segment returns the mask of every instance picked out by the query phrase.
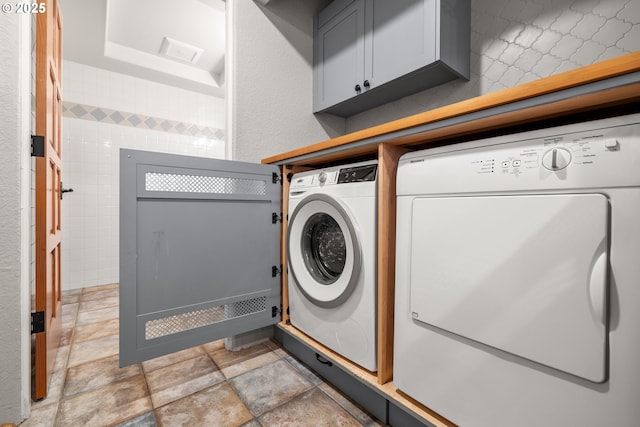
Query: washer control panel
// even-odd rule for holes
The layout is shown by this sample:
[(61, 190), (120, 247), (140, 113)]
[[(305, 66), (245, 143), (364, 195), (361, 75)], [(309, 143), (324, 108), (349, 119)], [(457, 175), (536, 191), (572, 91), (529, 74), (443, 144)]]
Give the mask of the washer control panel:
[(372, 161), (353, 164), (345, 167), (338, 166), (298, 173), (293, 176), (290, 185), (290, 191), (295, 192), (300, 191), (304, 191), (309, 188), (316, 187), (320, 188), (337, 184), (375, 182), (377, 175), (377, 162)]
[(377, 164), (372, 164), (370, 165), (360, 166), (341, 169), (338, 176), (338, 184), (358, 182), (362, 182), (375, 181), (376, 177), (377, 169)]

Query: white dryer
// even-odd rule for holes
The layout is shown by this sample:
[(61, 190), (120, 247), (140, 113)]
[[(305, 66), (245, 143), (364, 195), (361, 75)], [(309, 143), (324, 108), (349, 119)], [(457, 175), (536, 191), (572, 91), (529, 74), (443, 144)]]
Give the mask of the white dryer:
[(376, 199), (377, 161), (368, 161), (359, 163), (295, 174), (290, 184), (287, 243), (289, 264), (288, 269), (289, 312), (291, 323), (306, 334), (371, 372), (376, 370)]
[(437, 148), (404, 155), (399, 164), (397, 179), (397, 249), (394, 359), (394, 384), (402, 391), (460, 426), (637, 426), (640, 419), (640, 209), (640, 113)]

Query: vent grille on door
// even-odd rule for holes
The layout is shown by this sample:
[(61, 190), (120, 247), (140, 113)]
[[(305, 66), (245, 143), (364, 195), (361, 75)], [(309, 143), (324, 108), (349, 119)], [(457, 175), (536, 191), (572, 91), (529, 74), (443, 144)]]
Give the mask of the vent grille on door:
[(145, 174), (145, 191), (172, 192), (195, 193), (222, 194), (237, 194), (262, 195), (266, 195), (266, 182), (262, 180), (255, 180), (213, 176), (191, 175), (175, 174), (165, 173), (149, 172)]
[(148, 340), (182, 332), (226, 320), (265, 311), (266, 307), (267, 298), (263, 296), (228, 304), (221, 305), (171, 316), (164, 318), (152, 320), (145, 323), (145, 339)]

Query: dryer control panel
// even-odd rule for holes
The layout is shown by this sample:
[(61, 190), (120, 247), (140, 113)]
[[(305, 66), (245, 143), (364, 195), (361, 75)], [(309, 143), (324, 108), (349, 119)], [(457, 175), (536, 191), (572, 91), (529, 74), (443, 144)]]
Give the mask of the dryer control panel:
[(611, 133), (610, 128), (594, 134), (590, 133), (586, 134), (581, 133), (526, 141), (526, 145), (514, 151), (504, 152), (505, 147), (501, 147), (502, 153), (498, 169), (504, 173), (518, 174), (524, 172), (528, 169), (537, 169), (541, 167), (550, 171), (560, 171), (572, 165), (588, 166), (597, 162), (599, 157), (608, 153), (620, 151), (620, 143), (616, 137), (608, 137)]
[(398, 169), (397, 194), (435, 194), (469, 192), (575, 188), (595, 188), (640, 185), (640, 174), (637, 166), (640, 162), (640, 114), (630, 115), (515, 134), (424, 150), (402, 156)]

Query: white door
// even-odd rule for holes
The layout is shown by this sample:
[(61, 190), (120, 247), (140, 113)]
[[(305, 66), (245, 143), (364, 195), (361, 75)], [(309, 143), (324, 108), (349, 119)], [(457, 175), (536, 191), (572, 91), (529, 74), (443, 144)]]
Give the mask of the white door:
[(608, 198), (600, 194), (568, 194), (564, 195), (547, 195), (419, 198), (413, 201), (410, 282), (411, 316), (416, 321), (595, 382), (606, 381), (607, 339), (606, 321), (609, 218)]

